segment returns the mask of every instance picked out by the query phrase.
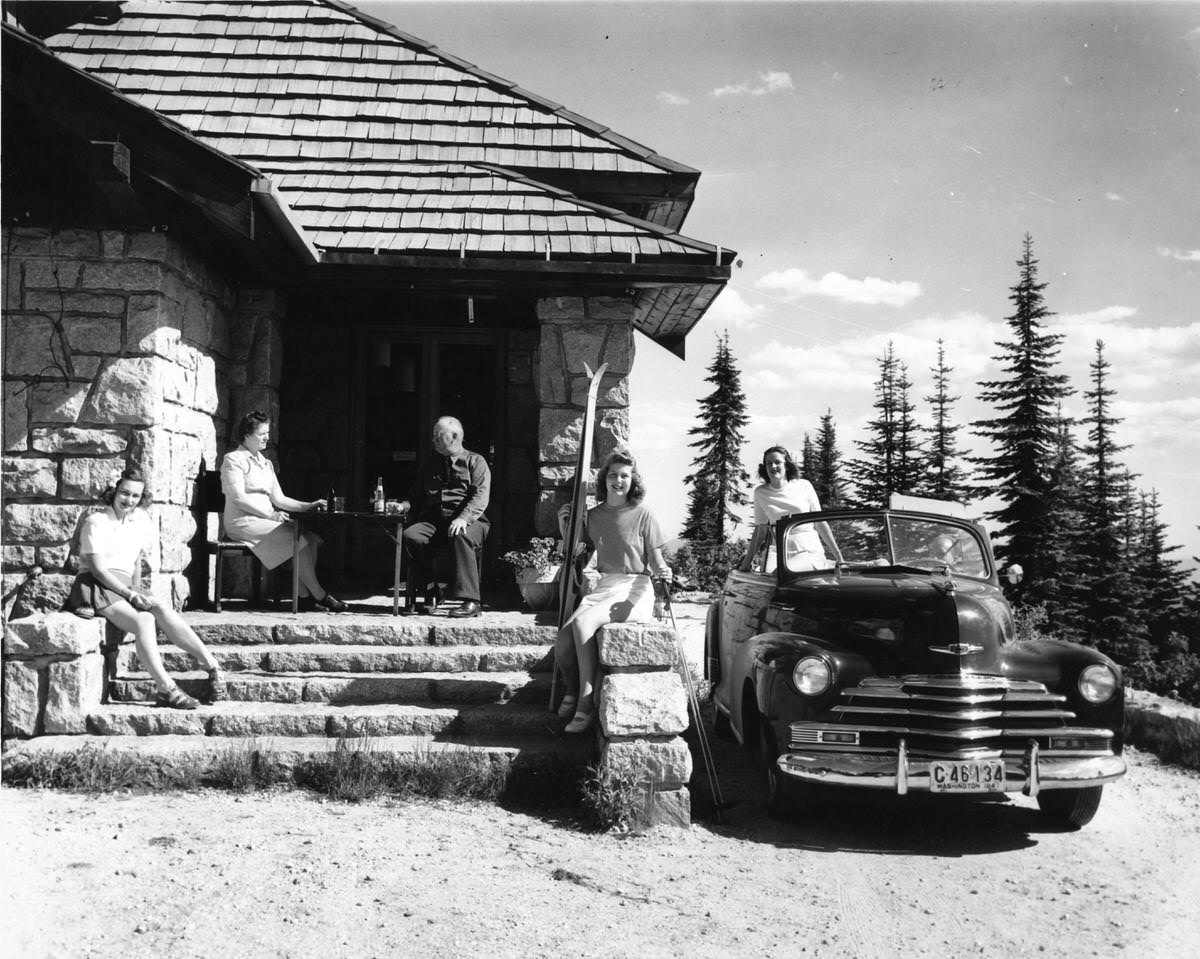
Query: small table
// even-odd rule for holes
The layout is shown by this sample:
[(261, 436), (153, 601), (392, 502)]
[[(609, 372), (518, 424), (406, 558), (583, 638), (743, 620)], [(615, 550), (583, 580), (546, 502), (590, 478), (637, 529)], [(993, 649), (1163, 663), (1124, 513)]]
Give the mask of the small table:
[(293, 530), (292, 612), (298, 612), (299, 575), (297, 562), (301, 529), (313, 529), (321, 525), (334, 524), (364, 527), (379, 527), (395, 542), (393, 578), (393, 615), (399, 615), (401, 573), (403, 560), (401, 536), (407, 514), (399, 513), (355, 512), (349, 511), (337, 512), (309, 511), (290, 514), (294, 521)]

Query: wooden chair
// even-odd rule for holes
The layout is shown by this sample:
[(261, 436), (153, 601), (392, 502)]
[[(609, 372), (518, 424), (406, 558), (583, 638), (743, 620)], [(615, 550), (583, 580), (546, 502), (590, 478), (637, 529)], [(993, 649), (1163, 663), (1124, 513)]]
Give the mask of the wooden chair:
[[(215, 555), (215, 564), (213, 588), (214, 605), (217, 612), (222, 612), (223, 565), (225, 557), (230, 554), (247, 556), (251, 559), (252, 579), (252, 605), (260, 605), (263, 567), (253, 552), (250, 544), (226, 538), (220, 518), (224, 511), (225, 499), (221, 486), (219, 471), (205, 471), (198, 476), (198, 490), (200, 501), (200, 513), (207, 520), (208, 515), (216, 512), (218, 519), (218, 535), (216, 539), (206, 539), (207, 552)], [(274, 605), (278, 606), (280, 601), (279, 576), (272, 576)]]

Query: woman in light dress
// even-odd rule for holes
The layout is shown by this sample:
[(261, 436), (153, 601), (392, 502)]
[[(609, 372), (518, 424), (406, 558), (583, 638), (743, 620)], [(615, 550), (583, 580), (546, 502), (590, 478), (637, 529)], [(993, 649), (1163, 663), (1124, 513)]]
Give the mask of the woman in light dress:
[[(812, 483), (800, 476), (800, 471), (787, 449), (781, 446), (771, 446), (764, 452), (758, 471), (762, 483), (753, 491), (754, 515), (754, 531), (747, 557), (754, 557), (766, 550), (761, 572), (768, 573), (775, 571), (775, 524), (782, 517), (796, 513), (821, 511), (822, 507)], [(795, 528), (787, 542), (788, 568), (793, 570), (819, 569), (829, 565), (816, 525), (808, 525)]]
[(586, 513), (585, 542), (595, 552), (600, 581), (581, 601), (579, 606), (559, 632), (555, 642), (556, 659), (567, 689), (557, 715), (571, 719), (564, 731), (578, 734), (590, 728), (595, 719), (595, 686), (598, 664), (595, 634), (603, 626), (612, 622), (649, 621), (653, 614), (654, 592), (650, 574), (669, 582), (672, 576), (661, 551), (666, 541), (653, 515), (641, 504), (645, 491), (633, 457), (619, 451), (609, 455), (599, 470), (596, 481), (597, 494), (605, 499)]
[[(304, 512), (325, 507), (325, 500), (302, 501), (286, 496), (280, 487), (273, 464), (262, 454), (271, 438), (268, 416), (256, 410), (245, 415), (238, 425), (239, 446), (224, 456), (221, 466), (221, 480), (225, 501), (223, 524), (226, 537), (250, 545), (255, 555), (267, 569), (274, 569), (293, 556), (293, 524), (287, 512)], [(341, 612), (348, 608), (320, 584), (316, 574), (316, 552), (321, 539), (314, 533), (302, 530), (296, 559), (302, 608)]]

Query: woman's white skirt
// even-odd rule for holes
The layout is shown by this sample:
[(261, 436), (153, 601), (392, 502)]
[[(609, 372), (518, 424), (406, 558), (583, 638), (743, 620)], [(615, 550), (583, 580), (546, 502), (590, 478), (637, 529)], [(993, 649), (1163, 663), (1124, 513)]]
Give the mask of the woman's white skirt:
[(646, 574), (616, 573), (603, 573), (597, 586), (584, 596), (568, 623), (577, 618), (586, 611), (600, 609), (608, 612), (607, 622), (650, 621), (653, 616), (654, 593), (650, 576)]

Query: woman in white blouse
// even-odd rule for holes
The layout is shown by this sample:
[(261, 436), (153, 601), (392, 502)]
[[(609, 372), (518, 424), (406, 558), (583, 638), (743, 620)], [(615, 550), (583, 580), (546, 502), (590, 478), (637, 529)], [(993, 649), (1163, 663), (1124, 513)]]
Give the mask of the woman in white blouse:
[(152, 498), (140, 471), (130, 466), (102, 495), (106, 508), (88, 515), (80, 525), (78, 550), (79, 570), (65, 607), (82, 616), (100, 615), (134, 637), (138, 658), (157, 687), (156, 706), (190, 710), (198, 708), (198, 701), (181, 690), (165, 671), (158, 649), (157, 630), (160, 626), (167, 639), (199, 660), (209, 675), (208, 701), (215, 702), (228, 697), (216, 659), (178, 613), (152, 594), (133, 587), (141, 556), (151, 551), (154, 541), (154, 527), (148, 511)]
[[(272, 463), (263, 454), (271, 435), (268, 416), (256, 410), (243, 417), (238, 428), (240, 443), (236, 449), (226, 454), (221, 465), (221, 480), (225, 501), (223, 524), (226, 537), (250, 544), (255, 555), (267, 569), (274, 569), (293, 556), (293, 522), (284, 511), (303, 512), (325, 507), (325, 500), (302, 501), (286, 496), (281, 489)], [(324, 589), (316, 575), (316, 551), (321, 539), (314, 533), (302, 531), (296, 560), (302, 600), (308, 598), (304, 605), (331, 612), (345, 611), (346, 605)]]
[[(748, 552), (748, 558), (757, 556), (760, 550), (766, 550), (762, 571), (769, 573), (775, 570), (774, 541), (775, 525), (778, 520), (791, 514), (820, 511), (822, 507), (815, 489), (809, 481), (801, 477), (799, 468), (783, 446), (772, 446), (764, 452), (758, 471), (762, 483), (753, 492), (754, 514), (754, 533)], [(819, 569), (828, 564), (817, 527), (803, 526), (793, 530), (793, 536), (786, 545), (791, 569)]]

